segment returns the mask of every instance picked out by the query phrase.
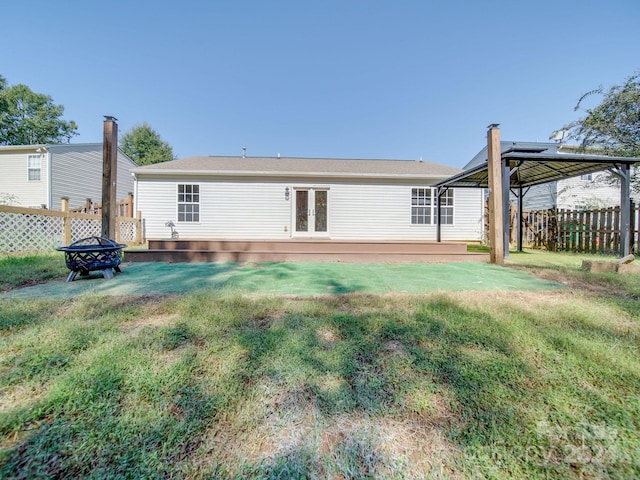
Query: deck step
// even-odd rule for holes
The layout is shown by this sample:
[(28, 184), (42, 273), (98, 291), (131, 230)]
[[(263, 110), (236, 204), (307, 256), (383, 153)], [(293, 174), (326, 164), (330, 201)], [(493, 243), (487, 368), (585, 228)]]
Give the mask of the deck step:
[(159, 250), (176, 251), (185, 250), (227, 252), (286, 253), (345, 254), (349, 253), (366, 254), (453, 254), (467, 254), (467, 248), (465, 243), (443, 242), (391, 241), (357, 241), (305, 240), (276, 241), (263, 240), (149, 240), (149, 250)]
[(149, 250), (124, 250), (124, 260), (132, 262), (148, 262), (159, 261), (172, 263), (183, 262), (280, 262), (298, 261), (370, 263), (433, 262), (468, 261), (488, 261), (488, 254), (467, 252), (466, 243), (448, 242), (331, 240), (303, 239), (281, 240), (196, 239), (159, 239), (149, 241)]

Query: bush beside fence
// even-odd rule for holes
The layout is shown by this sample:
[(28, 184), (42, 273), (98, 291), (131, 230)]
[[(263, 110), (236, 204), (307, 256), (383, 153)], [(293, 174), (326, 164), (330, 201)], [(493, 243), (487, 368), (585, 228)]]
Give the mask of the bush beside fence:
[[(101, 235), (101, 215), (81, 213), (76, 213), (67, 209), (63, 201), (63, 210), (59, 211), (42, 209), (37, 209), (0, 205), (0, 252), (5, 253), (11, 252), (42, 251), (50, 250), (63, 245), (67, 245), (82, 238)], [(116, 216), (116, 241), (129, 245), (135, 245), (143, 243), (143, 232), (141, 215), (139, 211), (137, 217)]]

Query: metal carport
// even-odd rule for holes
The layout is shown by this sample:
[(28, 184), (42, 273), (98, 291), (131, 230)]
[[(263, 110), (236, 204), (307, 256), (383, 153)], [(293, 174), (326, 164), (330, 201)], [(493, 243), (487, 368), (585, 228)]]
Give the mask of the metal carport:
[[(489, 188), (489, 212), (491, 259), (492, 263), (501, 263), (509, 250), (509, 216), (504, 213), (509, 211), (509, 191), (513, 192), (518, 200), (518, 250), (522, 249), (522, 199), (531, 186), (605, 170), (610, 171), (620, 179), (621, 189), (620, 199), (621, 215), (621, 256), (629, 255), (630, 239), (630, 195), (631, 165), (640, 162), (640, 158), (588, 154), (563, 151), (560, 144), (532, 142), (501, 142), (498, 124), (488, 126), (487, 146), (472, 159), (462, 172), (435, 185), (438, 193), (437, 198), (448, 188)], [(437, 238), (440, 242), (440, 223), (438, 222)], [(440, 206), (438, 200), (438, 218)]]

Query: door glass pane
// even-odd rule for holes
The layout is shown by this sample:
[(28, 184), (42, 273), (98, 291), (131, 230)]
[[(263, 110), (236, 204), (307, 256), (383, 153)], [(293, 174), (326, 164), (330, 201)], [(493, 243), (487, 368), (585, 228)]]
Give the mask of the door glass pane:
[(296, 190), (296, 231), (300, 232), (304, 232), (308, 231), (308, 191), (304, 190)]
[(327, 191), (315, 191), (315, 232), (327, 232)]

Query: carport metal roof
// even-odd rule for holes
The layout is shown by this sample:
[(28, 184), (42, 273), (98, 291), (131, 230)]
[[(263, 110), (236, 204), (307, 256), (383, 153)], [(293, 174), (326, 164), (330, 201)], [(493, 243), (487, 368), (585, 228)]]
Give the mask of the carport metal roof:
[[(510, 187), (527, 187), (576, 176), (607, 170), (615, 169), (640, 162), (640, 158), (586, 154), (564, 149), (561, 145), (554, 143), (522, 142), (512, 142), (504, 141), (500, 142), (501, 150), (501, 157), (510, 171)], [(485, 147), (464, 167), (464, 171), (438, 183), (435, 187), (480, 188), (488, 188), (489, 184), (487, 147)]]

